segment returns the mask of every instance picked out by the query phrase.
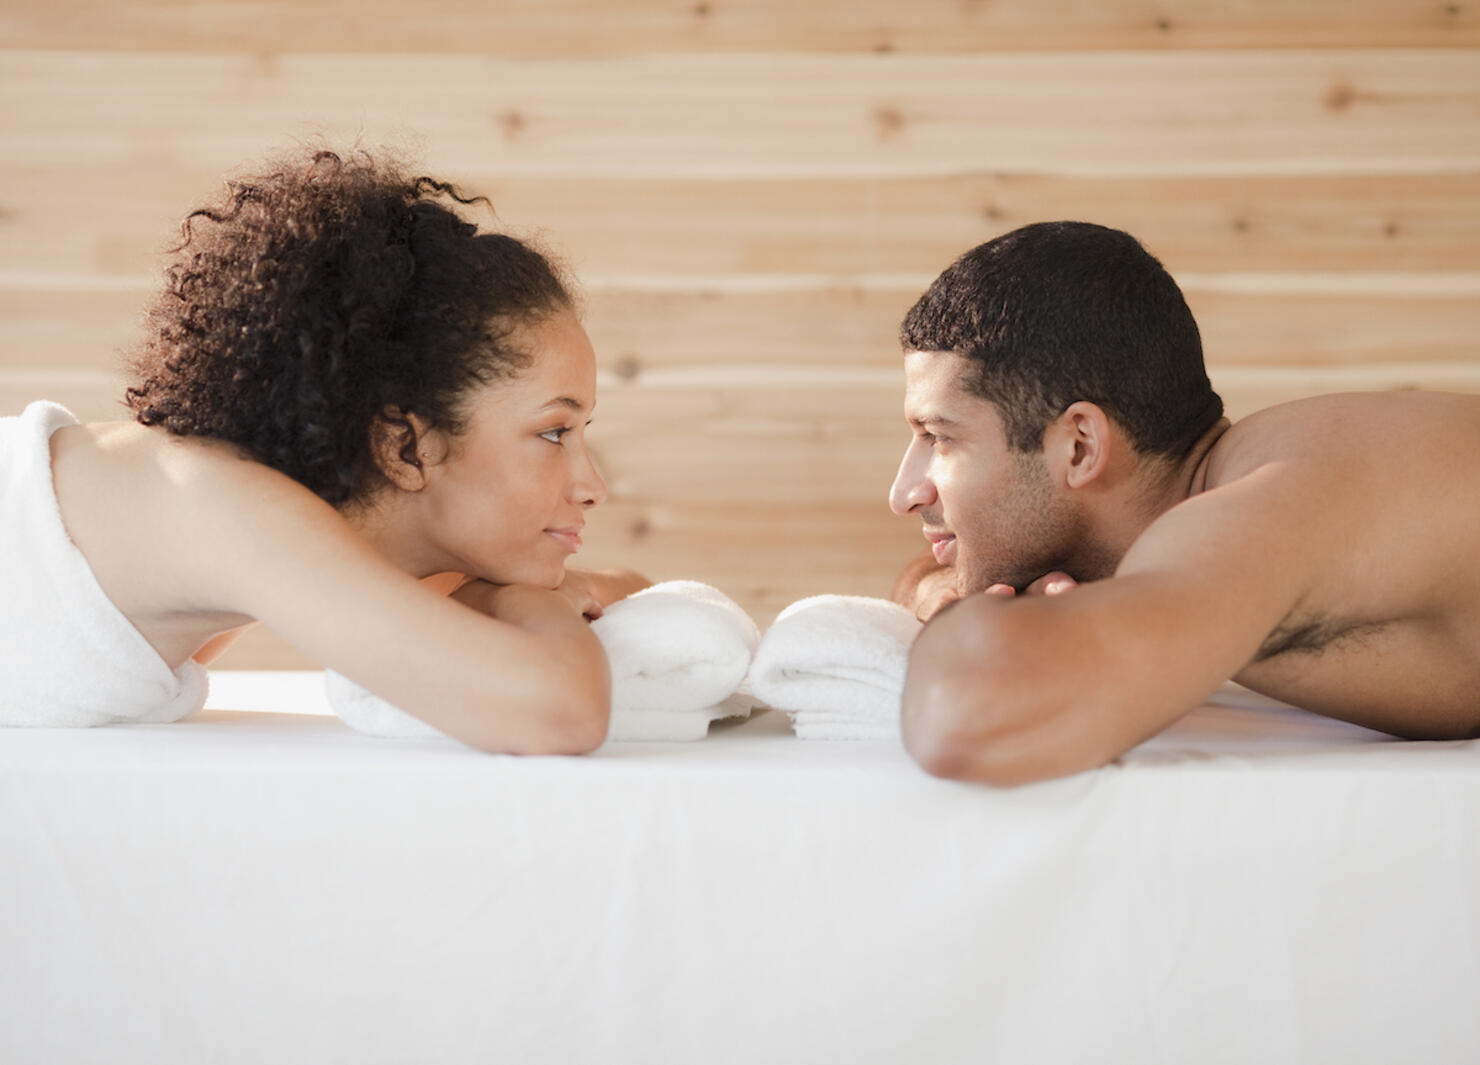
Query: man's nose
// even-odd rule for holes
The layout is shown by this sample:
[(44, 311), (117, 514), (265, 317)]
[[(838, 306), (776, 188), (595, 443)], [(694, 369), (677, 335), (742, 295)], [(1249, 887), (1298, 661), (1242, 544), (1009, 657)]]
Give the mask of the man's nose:
[(925, 464), (915, 453), (915, 449), (912, 445), (902, 460), (889, 494), (890, 509), (899, 516), (906, 516), (918, 507), (935, 502), (934, 487), (925, 475)]

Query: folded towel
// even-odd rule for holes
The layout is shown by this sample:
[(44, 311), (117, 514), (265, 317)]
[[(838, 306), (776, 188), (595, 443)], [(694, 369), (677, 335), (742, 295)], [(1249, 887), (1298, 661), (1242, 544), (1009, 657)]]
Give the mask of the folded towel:
[(191, 659), (174, 671), (109, 599), (64, 526), (53, 484), (50, 445), (54, 431), (78, 423), (68, 411), (55, 404), (40, 402), (30, 404), (20, 416), (0, 418), (0, 604), (0, 679), (0, 726), (80, 727), (122, 723), (167, 723), (195, 713), (206, 701), (207, 671)]
[[(590, 626), (608, 655), (612, 674), (612, 716), (607, 741), (692, 740), (704, 737), (713, 719), (749, 715), (757, 700), (738, 690), (746, 676), (760, 636), (754, 622), (736, 603), (711, 586), (692, 581), (670, 581), (651, 586), (609, 606)], [(413, 738), (442, 735), (438, 730), (331, 671), (326, 678), (329, 702), (343, 721), (360, 731), (384, 737)]]
[(900, 734), (900, 706), (910, 647), (923, 625), (909, 610), (890, 601), (859, 596), (819, 595), (795, 602), (782, 611), (765, 633), (751, 667), (750, 685), (762, 703), (787, 713), (798, 736), (804, 739), (897, 739)]
[(713, 705), (686, 710), (613, 709), (606, 742), (694, 741), (706, 738), (711, 722), (724, 718), (746, 718), (760, 702), (751, 695), (741, 691)]
[(636, 710), (684, 712), (718, 705), (735, 692), (745, 678), (760, 638), (756, 624), (740, 607), (716, 588), (696, 581), (677, 580), (655, 584), (611, 605), (591, 626), (607, 652), (613, 673), (613, 713)]

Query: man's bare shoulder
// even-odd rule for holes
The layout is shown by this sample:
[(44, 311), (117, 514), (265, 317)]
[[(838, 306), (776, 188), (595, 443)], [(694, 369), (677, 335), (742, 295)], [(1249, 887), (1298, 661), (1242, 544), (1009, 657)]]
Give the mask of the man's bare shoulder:
[(1301, 399), (1263, 409), (1236, 422), (1209, 451), (1203, 487), (1209, 489), (1232, 482), (1271, 462), (1300, 467), (1359, 462), (1382, 458), (1381, 467), (1417, 470), (1453, 454), (1452, 447), (1475, 447), (1480, 441), (1480, 396), (1407, 390), (1403, 391), (1332, 394)]

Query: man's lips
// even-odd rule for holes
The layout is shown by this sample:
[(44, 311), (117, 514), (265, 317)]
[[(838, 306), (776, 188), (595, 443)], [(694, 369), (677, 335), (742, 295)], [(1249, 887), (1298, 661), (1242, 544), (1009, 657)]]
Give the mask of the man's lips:
[(957, 544), (956, 535), (947, 532), (925, 529), (922, 533), (930, 543), (933, 555), (939, 565), (950, 565), (954, 563), (956, 556)]
[(582, 545), (582, 540), (580, 535), (583, 525), (578, 525), (563, 528), (545, 529), (545, 533), (560, 543), (573, 553), (579, 550)]

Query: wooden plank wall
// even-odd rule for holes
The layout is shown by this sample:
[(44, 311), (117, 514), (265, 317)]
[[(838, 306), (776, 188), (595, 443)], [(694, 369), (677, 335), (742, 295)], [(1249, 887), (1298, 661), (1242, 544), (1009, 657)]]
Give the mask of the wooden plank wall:
[[(583, 280), (603, 399), (592, 439), (613, 491), (593, 522), (584, 561), (716, 582), (765, 622), (792, 599), (823, 590), (885, 595), (896, 569), (920, 544), (914, 523), (890, 516), (884, 498), (902, 445), (897, 319), (934, 275), (967, 247), (1029, 221), (1072, 216), (1120, 226), (1138, 234), (1180, 280), (1202, 325), (1212, 374), (1235, 416), (1286, 398), (1341, 389), (1433, 387), (1480, 392), (1480, 12), (1476, 0), (815, 0), (422, 0), (414, 3), (277, 0), (4, 0), (0, 5), (0, 415), (51, 396), (90, 419), (117, 415), (118, 363), (178, 218), (230, 169), (303, 137), (409, 145), (432, 171), (492, 196), (502, 224), (552, 246)], [(247, 641), (222, 664), (240, 667), (306, 664), (269, 635)]]

